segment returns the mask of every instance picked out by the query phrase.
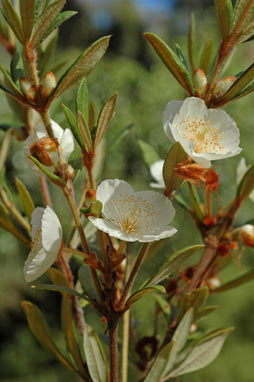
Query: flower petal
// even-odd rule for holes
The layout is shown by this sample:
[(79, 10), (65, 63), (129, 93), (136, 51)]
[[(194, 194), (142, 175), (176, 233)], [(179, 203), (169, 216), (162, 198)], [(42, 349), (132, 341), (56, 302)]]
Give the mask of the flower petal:
[(31, 220), (32, 230), (31, 234), (33, 239), (37, 234), (38, 230), (41, 229), (41, 223), (44, 212), (44, 208), (40, 207), (36, 207), (32, 213)]
[(172, 129), (172, 123), (175, 116), (179, 111), (182, 105), (183, 105), (183, 101), (175, 100), (171, 100), (167, 105), (165, 110), (163, 114), (163, 128), (168, 138), (173, 142), (175, 141), (171, 131)]
[(72, 133), (70, 129), (68, 128), (66, 129), (65, 129), (60, 141), (59, 142), (60, 146), (61, 146), (63, 151), (63, 155), (66, 161), (70, 158), (69, 157), (73, 151), (74, 149), (74, 142)]
[(31, 251), (28, 256), (27, 260), (25, 261), (24, 268), (24, 276), (26, 281), (29, 282), (33, 281), (38, 278), (48, 270), (55, 261), (57, 256), (57, 253), (48, 253), (42, 248), (35, 254)]
[(158, 183), (151, 183), (150, 186), (158, 188), (164, 188), (165, 186), (164, 180), (163, 177), (163, 170), (164, 160), (159, 160), (155, 162), (150, 166), (150, 172), (152, 176), (157, 182)]
[(53, 210), (48, 206), (47, 207), (44, 211), (44, 213), (42, 219), (42, 245), (46, 252), (55, 253), (57, 254), (61, 246), (62, 236), (62, 229), (61, 224), (57, 216)]
[(104, 206), (111, 198), (113, 194), (115, 199), (116, 197), (121, 195), (119, 194), (134, 194), (134, 191), (130, 185), (126, 182), (122, 180), (116, 179), (106, 180), (102, 182), (101, 182), (96, 191), (96, 196), (97, 200), (101, 201), (103, 205)]

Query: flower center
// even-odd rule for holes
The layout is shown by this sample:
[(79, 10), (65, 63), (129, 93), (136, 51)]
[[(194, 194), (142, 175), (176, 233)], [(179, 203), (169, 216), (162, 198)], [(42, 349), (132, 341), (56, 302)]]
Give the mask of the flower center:
[(187, 116), (188, 117), (180, 122), (180, 129), (178, 125), (178, 128), (183, 138), (190, 140), (194, 143), (194, 149), (195, 153), (207, 152), (212, 153), (219, 153), (224, 150), (223, 139), (221, 136), (221, 133), (219, 133), (219, 129), (212, 125), (211, 121), (207, 120), (205, 121), (202, 117), (196, 116), (195, 117)]
[(42, 234), (42, 230), (40, 227), (36, 232), (34, 236), (33, 237), (31, 244), (31, 250), (29, 254), (29, 259), (32, 260), (40, 250), (42, 247), (42, 237), (41, 232)]

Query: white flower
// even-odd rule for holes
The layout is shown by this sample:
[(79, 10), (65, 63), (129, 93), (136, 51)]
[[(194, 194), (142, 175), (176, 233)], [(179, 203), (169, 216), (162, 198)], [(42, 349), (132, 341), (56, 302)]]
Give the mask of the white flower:
[(165, 185), (163, 177), (163, 170), (164, 160), (159, 160), (155, 162), (150, 166), (150, 172), (152, 176), (155, 180), (157, 182), (154, 182), (150, 183), (150, 186), (156, 188), (165, 188)]
[[(54, 136), (57, 140), (62, 150), (62, 155), (67, 162), (69, 158), (74, 149), (74, 141), (72, 133), (70, 129), (62, 129), (55, 121), (51, 120), (51, 125), (53, 132)], [(31, 145), (40, 139), (48, 136), (44, 126), (43, 122), (39, 122), (36, 127), (36, 132), (32, 134), (25, 140), (24, 145), (24, 153), (26, 158), (31, 155), (30, 150)], [(40, 172), (37, 166), (29, 159), (28, 160), (29, 165), (36, 173)], [(55, 159), (57, 162), (57, 153)]]
[[(249, 165), (248, 167), (244, 158), (241, 158), (237, 167), (236, 180), (237, 184), (241, 184), (240, 183), (243, 177), (247, 171), (249, 167)], [(254, 189), (249, 195), (250, 200), (254, 203)]]
[(194, 97), (190, 97), (182, 101), (178, 101), (174, 100), (169, 102), (164, 112), (163, 123), (164, 130), (169, 139), (175, 142), (180, 142), (186, 153), (197, 163), (206, 169), (211, 166), (211, 160), (216, 160), (234, 156), (240, 153), (242, 149), (239, 146), (239, 131), (235, 122), (225, 111), (218, 109), (208, 109), (202, 99)]
[(32, 228), (32, 247), (24, 266), (24, 276), (26, 281), (29, 282), (33, 281), (46, 272), (55, 261), (61, 247), (62, 239), (62, 230), (60, 222), (54, 211), (48, 206), (45, 208), (38, 207), (33, 211), (31, 220)]
[(169, 225), (176, 214), (171, 202), (163, 195), (157, 192), (149, 191), (135, 192), (127, 182), (116, 179), (114, 180), (106, 180), (101, 183), (97, 189), (96, 198), (103, 203), (102, 218), (89, 217), (90, 221), (100, 230), (108, 233), (113, 237), (127, 241), (133, 241), (148, 242), (162, 239), (173, 235), (177, 230)]

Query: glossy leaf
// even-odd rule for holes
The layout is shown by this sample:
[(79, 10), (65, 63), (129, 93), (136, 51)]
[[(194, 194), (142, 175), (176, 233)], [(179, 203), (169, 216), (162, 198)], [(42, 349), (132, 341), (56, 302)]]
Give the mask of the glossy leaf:
[(141, 289), (136, 292), (127, 300), (126, 305), (129, 306), (133, 305), (136, 302), (141, 298), (152, 292), (159, 291), (157, 292), (165, 293), (165, 289), (164, 287), (159, 285), (154, 285), (156, 286), (150, 286), (146, 288)]
[(52, 31), (52, 30), (48, 33), (56, 19), (58, 15), (64, 7), (66, 0), (56, 0), (47, 6), (40, 15), (37, 20), (36, 23), (32, 37), (31, 41), (31, 45), (35, 47), (36, 47), (40, 44), (42, 40), (48, 36)]
[(76, 99), (76, 111), (79, 112), (84, 115), (86, 121), (90, 120), (89, 119), (89, 95), (88, 91), (87, 82), (85, 78), (81, 81), (81, 82), (78, 89)]
[(229, 36), (231, 28), (231, 26), (233, 18), (233, 8), (231, 0), (215, 0), (215, 6), (217, 22), (221, 34), (222, 40), (224, 40)]
[(50, 102), (61, 94), (81, 79), (88, 76), (106, 52), (109, 42), (111, 36), (105, 36), (94, 43), (83, 53), (78, 57), (75, 61), (67, 70), (60, 79), (55, 90), (50, 99)]
[(36, 0), (24, 0), (20, 1), (20, 11), (22, 24), (25, 37), (26, 40), (30, 40), (29, 39), (31, 35), (34, 23), (36, 4)]
[(106, 357), (101, 343), (98, 337), (93, 330), (89, 325), (85, 325), (84, 333), (83, 337), (84, 351), (89, 373), (91, 377), (93, 382), (107, 382), (108, 372)]
[(28, 301), (22, 301), (21, 304), (25, 312), (28, 323), (31, 330), (37, 339), (41, 344), (47, 350), (53, 353), (59, 361), (71, 371), (77, 373), (72, 365), (60, 352), (55, 345), (52, 339), (49, 328), (41, 312), (37, 306)]
[(145, 164), (150, 168), (151, 165), (155, 162), (159, 160), (160, 160), (160, 158), (159, 156), (152, 145), (140, 139), (138, 139), (138, 145), (141, 151)]
[(29, 220), (31, 219), (31, 217), (32, 213), (35, 208), (31, 195), (24, 184), (17, 178), (15, 178), (16, 187), (17, 187), (20, 199), (24, 209), (25, 213)]
[(237, 191), (237, 195), (241, 201), (245, 200), (249, 195), (252, 191), (254, 187), (254, 165), (252, 165), (247, 171), (244, 175), (238, 187)]
[(13, 80), (17, 85), (19, 78), (24, 77), (24, 70), (22, 57), (20, 53), (19, 52), (15, 52), (15, 54), (14, 54), (10, 65), (11, 71), (11, 76)]
[(145, 283), (145, 286), (155, 285), (159, 283), (171, 275), (179, 269), (179, 267), (183, 265), (185, 261), (195, 253), (200, 250), (204, 248), (204, 245), (199, 244), (201, 245), (195, 245), (187, 247), (173, 254), (168, 261), (161, 266), (160, 270)]
[(217, 288), (212, 290), (211, 293), (218, 293), (230, 290), (252, 280), (254, 280), (254, 271), (250, 271), (239, 277), (226, 283), (223, 285)]
[(96, 149), (103, 138), (108, 128), (112, 118), (113, 118), (115, 111), (118, 94), (118, 92), (116, 92), (109, 98), (103, 107), (100, 113), (98, 120), (96, 134), (94, 144), (95, 149)]
[(78, 273), (78, 277), (84, 291), (87, 296), (89, 296), (89, 298), (93, 300), (97, 300), (97, 295), (95, 290), (92, 276), (88, 266), (84, 265), (85, 266), (80, 267)]
[(77, 115), (77, 127), (82, 140), (82, 145), (85, 146), (86, 151), (89, 152), (93, 152), (93, 144), (91, 135), (87, 121), (86, 121), (84, 116), (78, 110)]
[(178, 81), (187, 91), (190, 94), (192, 94), (192, 86), (190, 76), (186, 68), (177, 55), (173, 50), (162, 41), (159, 37), (152, 33), (145, 33), (144, 36), (150, 43), (162, 61), (172, 74)]
[(3, 0), (2, 3), (3, 6), (2, 11), (3, 15), (18, 39), (21, 43), (24, 41), (24, 35), (22, 25), (18, 15), (17, 14), (10, 0)]
[(223, 330), (219, 335), (215, 335), (211, 338), (205, 341), (200, 343), (191, 350), (183, 362), (179, 366), (162, 380), (167, 380), (168, 378), (172, 378), (198, 370), (199, 370), (210, 364), (217, 357), (220, 352), (223, 345), (228, 335), (233, 329)]
[(165, 191), (165, 195), (170, 196), (171, 196), (172, 192), (176, 190), (180, 187), (184, 180), (180, 178), (176, 175), (175, 168), (177, 165), (187, 159), (187, 156), (184, 150), (179, 142), (176, 142), (169, 151), (166, 157), (163, 167), (163, 177), (165, 184), (166, 188)]

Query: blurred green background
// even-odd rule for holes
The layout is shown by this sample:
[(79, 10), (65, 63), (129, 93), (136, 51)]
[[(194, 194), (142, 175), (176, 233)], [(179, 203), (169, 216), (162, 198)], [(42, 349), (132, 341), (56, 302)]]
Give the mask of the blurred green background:
[[(169, 43), (178, 42), (186, 52), (186, 34), (188, 30), (190, 12), (195, 11), (197, 18), (197, 33), (196, 56), (198, 62), (203, 42), (211, 39), (217, 47), (218, 41), (212, 0), (147, 1), (135, 0), (105, 0), (75, 1), (67, 1), (66, 9), (78, 10), (79, 14), (65, 24), (60, 31), (57, 58), (66, 57), (71, 62), (81, 51), (98, 38), (107, 34), (113, 34), (108, 52), (88, 79), (90, 97), (98, 111), (105, 101), (118, 89), (119, 95), (117, 110), (107, 135), (108, 155), (105, 160), (102, 178), (121, 178), (127, 180), (138, 190), (148, 188), (151, 180), (148, 170), (144, 164), (136, 141), (140, 137), (152, 144), (163, 159), (171, 144), (165, 136), (162, 127), (162, 112), (170, 99), (182, 99), (186, 96), (181, 88), (156, 56), (141, 34), (146, 31), (156, 33)], [(60, 298), (57, 294), (31, 290), (22, 277), (22, 267), (28, 251), (8, 233), (0, 229), (0, 277), (1, 281), (0, 298), (0, 382), (33, 382), (36, 377), (37, 382), (75, 382), (77, 378), (69, 374), (54, 358), (43, 350), (28, 329), (20, 304), (21, 300), (28, 299), (39, 305), (48, 321), (59, 348), (64, 348), (60, 330), (59, 308)], [(249, 283), (239, 288), (210, 298), (209, 304), (218, 304), (221, 308), (199, 324), (201, 328), (234, 326), (235, 330), (230, 336), (217, 360), (204, 370), (179, 378), (183, 382), (202, 382), (223, 381), (252, 382), (254, 373), (254, 283)], [(241, 132), (241, 146), (247, 163), (254, 163), (254, 128), (253, 110), (254, 94), (249, 96), (226, 107), (226, 111), (235, 119)], [(177, 212), (174, 224), (180, 231), (169, 242), (167, 247), (159, 254), (150, 259), (150, 264), (145, 264), (144, 271), (148, 273), (151, 268), (158, 266), (164, 257), (183, 246), (200, 243), (200, 239), (190, 218), (186, 216), (181, 208), (176, 206)], [(10, 189), (14, 190), (14, 176), (20, 178), (32, 193), (36, 205), (42, 205), (36, 177), (26, 165), (22, 154), (22, 142), (13, 141), (6, 166)], [(213, 164), (221, 179), (220, 200), (216, 203), (227, 204), (234, 195), (236, 186), (236, 169), (240, 156)], [(235, 53), (225, 75), (233, 75), (245, 69), (253, 60), (254, 42), (248, 42), (239, 47)], [(137, 331), (140, 336), (152, 334), (151, 311), (154, 305), (150, 297), (135, 306), (135, 312), (138, 316)], [(233, 261), (223, 275), (225, 281), (254, 268), (254, 251), (247, 250), (241, 256), (240, 265)], [(63, 126), (67, 126), (61, 107), (62, 101), (74, 111), (75, 89), (71, 89), (53, 107), (51, 113), (53, 118)], [(50, 185), (55, 209), (63, 223), (67, 233), (69, 213), (67, 204), (55, 186)], [(0, 124), (19, 124), (10, 111), (5, 95), (0, 92)], [(236, 224), (240, 225), (253, 219), (254, 206), (248, 199), (237, 216)], [(105, 328), (88, 308), (86, 312), (88, 321), (103, 334)], [(111, 146), (120, 132), (129, 124), (133, 124), (121, 142), (110, 151)], [(4, 51), (0, 50), (1, 63), (8, 67), (9, 58)], [(131, 367), (130, 380), (137, 381), (137, 372)]]

